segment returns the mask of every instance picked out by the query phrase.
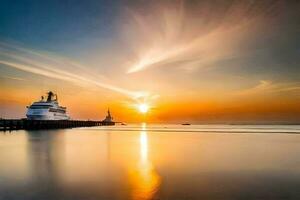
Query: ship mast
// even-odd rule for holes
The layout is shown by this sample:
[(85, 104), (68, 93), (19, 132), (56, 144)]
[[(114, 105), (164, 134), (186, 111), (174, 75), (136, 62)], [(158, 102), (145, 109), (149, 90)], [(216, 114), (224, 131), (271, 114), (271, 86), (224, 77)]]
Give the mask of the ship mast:
[(54, 94), (52, 91), (50, 91), (46, 94), (48, 94), (47, 101), (48, 102), (52, 101), (52, 96), (53, 98)]

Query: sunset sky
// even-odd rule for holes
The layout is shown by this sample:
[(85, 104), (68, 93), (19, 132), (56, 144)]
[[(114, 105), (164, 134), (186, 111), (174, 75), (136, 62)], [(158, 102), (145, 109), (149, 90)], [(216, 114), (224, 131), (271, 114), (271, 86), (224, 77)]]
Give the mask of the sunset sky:
[[(0, 118), (16, 118), (25, 117), (26, 106), (37, 100), (49, 90), (53, 90), (58, 96), (60, 104), (66, 107), (72, 119), (103, 119), (108, 107), (117, 121), (131, 122), (204, 123), (265, 122), (284, 122), (291, 123), (300, 122), (300, 1), (270, 1), (264, 0), (252, 1), (206, 0), (201, 1), (151, 0), (128, 1), (74, 0), (63, 1), (59, 0), (44, 1), (34, 0), (1, 0), (0, 13)], [(148, 113), (144, 114), (137, 110), (139, 104), (147, 104), (150, 108)]]

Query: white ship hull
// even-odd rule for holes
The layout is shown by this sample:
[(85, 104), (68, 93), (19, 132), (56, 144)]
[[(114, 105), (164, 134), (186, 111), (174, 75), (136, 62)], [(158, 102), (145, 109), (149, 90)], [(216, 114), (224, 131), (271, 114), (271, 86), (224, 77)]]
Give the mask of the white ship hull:
[(28, 108), (26, 115), (28, 120), (68, 120), (70, 119), (68, 115), (66, 113), (66, 108), (58, 105), (57, 98), (53, 100), (52, 97), (53, 97), (53, 93), (49, 91), (47, 101), (45, 101), (44, 102), (43, 97), (41, 101), (35, 102), (31, 105)]
[(32, 120), (69, 120), (70, 118), (65, 114), (55, 113), (47, 111), (49, 110), (44, 109), (36, 110), (28, 109), (28, 110), (26, 115), (27, 119)]

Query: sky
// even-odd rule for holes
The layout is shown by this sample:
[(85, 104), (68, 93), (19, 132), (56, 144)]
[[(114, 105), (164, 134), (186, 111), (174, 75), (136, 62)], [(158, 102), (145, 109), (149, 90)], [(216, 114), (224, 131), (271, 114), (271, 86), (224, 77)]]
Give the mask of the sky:
[[(75, 0), (69, 1), (53, 0), (49, 1), (27, 0), (0, 0), (0, 118), (25, 118), (26, 107), (50, 90), (58, 94), (60, 104), (66, 106), (72, 119), (103, 119), (108, 107), (117, 121), (132, 122), (175, 123), (300, 123), (300, 1), (250, 0), (241, 1), (207, 0), (199, 1), (191, 0), (149, 1), (141, 0), (129, 1)], [(147, 104), (151, 108), (145, 115), (136, 108), (141, 104)]]

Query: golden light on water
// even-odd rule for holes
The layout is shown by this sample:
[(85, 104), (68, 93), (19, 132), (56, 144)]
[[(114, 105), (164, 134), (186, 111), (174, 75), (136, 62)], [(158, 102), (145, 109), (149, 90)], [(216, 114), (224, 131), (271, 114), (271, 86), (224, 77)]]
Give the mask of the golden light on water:
[(140, 161), (141, 165), (147, 165), (145, 164), (149, 163), (148, 158), (148, 136), (146, 130), (146, 123), (142, 123), (141, 126), (142, 131), (140, 133)]
[(141, 199), (145, 200), (152, 199), (159, 188), (161, 181), (159, 174), (156, 171), (152, 163), (149, 159), (148, 155), (149, 151), (148, 142), (148, 136), (146, 130), (146, 125), (144, 122), (142, 125), (142, 130), (140, 133), (140, 159), (138, 163), (137, 168), (131, 175), (132, 181), (133, 179), (133, 184), (132, 199), (137, 200), (137, 199)]
[(148, 160), (148, 142), (147, 133), (144, 131), (142, 131), (140, 137), (140, 153), (141, 161), (142, 163), (146, 163)]

